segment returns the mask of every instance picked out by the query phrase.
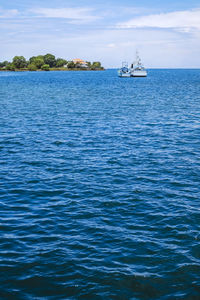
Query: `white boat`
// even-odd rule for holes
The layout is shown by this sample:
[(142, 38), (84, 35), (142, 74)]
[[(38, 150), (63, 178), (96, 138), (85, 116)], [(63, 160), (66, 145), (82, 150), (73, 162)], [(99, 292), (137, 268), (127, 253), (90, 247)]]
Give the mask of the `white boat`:
[(133, 77), (145, 77), (147, 76), (147, 72), (143, 65), (142, 66), (141, 60), (139, 56), (138, 51), (136, 51), (136, 58), (135, 62), (132, 63), (130, 69), (130, 76)]
[(130, 70), (128, 67), (128, 63), (126, 62), (122, 62), (122, 65), (121, 69), (118, 70), (118, 76), (121, 77), (131, 77)]
[(136, 58), (135, 62), (132, 63), (130, 68), (128, 67), (128, 63), (123, 61), (121, 69), (118, 70), (118, 76), (121, 77), (145, 77), (147, 76), (147, 72), (143, 65), (142, 66), (141, 60), (137, 51), (136, 52)]

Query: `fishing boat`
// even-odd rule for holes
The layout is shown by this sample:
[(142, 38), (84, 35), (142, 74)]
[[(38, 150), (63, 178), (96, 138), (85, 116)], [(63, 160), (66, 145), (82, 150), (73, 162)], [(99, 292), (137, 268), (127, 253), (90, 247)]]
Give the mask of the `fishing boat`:
[(141, 60), (139, 56), (138, 51), (136, 51), (136, 58), (135, 62), (132, 63), (130, 69), (130, 77), (145, 77), (147, 76), (147, 72), (143, 65), (142, 64)]
[(128, 63), (126, 62), (122, 62), (122, 66), (118, 71), (118, 76), (121, 77), (131, 77), (130, 74), (130, 69), (128, 67)]

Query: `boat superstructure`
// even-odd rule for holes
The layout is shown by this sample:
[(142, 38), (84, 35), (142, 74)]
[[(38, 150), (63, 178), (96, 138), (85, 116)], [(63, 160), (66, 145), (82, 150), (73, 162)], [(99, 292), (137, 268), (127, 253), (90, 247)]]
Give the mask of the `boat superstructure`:
[(131, 77), (145, 77), (147, 76), (147, 72), (143, 65), (142, 64), (141, 60), (139, 56), (138, 51), (136, 51), (136, 59), (131, 65), (130, 69), (130, 73)]
[(121, 77), (130, 77), (130, 69), (128, 67), (128, 63), (126, 62), (122, 62), (122, 65), (121, 69), (118, 70), (118, 76)]

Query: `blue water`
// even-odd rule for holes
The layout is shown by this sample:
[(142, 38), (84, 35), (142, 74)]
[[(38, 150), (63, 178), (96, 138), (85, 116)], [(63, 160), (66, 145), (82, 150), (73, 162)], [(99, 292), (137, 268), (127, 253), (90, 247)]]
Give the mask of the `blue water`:
[(149, 70), (148, 78), (118, 78), (115, 69), (101, 72), (0, 72), (0, 259), (0, 299), (35, 299), (39, 300), (66, 299), (132, 299), (200, 299), (200, 70)]

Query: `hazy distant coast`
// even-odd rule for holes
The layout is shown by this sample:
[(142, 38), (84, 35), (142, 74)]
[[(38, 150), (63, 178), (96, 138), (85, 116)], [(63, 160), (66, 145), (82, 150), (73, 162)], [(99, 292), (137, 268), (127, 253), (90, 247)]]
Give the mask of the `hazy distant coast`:
[(57, 58), (52, 54), (47, 53), (49, 54), (43, 55), (39, 55), (30, 57), (27, 61), (24, 56), (15, 56), (12, 60), (12, 62), (6, 61), (0, 62), (0, 71), (72, 71), (85, 70), (89, 71), (96, 70), (104, 70), (104, 69), (99, 61), (92, 62), (81, 60), (83, 59), (78, 59), (66, 60), (62, 58)]

